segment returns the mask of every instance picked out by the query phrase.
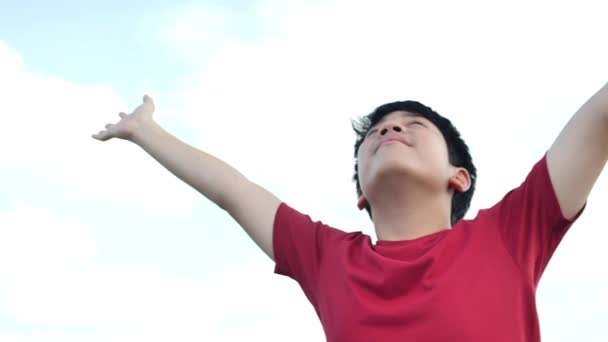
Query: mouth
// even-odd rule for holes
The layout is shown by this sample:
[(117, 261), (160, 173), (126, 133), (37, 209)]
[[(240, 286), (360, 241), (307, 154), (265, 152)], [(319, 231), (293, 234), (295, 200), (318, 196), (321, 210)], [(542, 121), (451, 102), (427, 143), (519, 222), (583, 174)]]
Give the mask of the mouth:
[(376, 146), (375, 151), (376, 152), (382, 147), (386, 145), (399, 144), (408, 145), (407, 143), (400, 139), (394, 138), (390, 138), (392, 139), (388, 139), (381, 142)]
[(403, 144), (403, 142), (399, 140), (395, 139), (389, 139), (387, 140), (382, 142), (381, 145), (383, 145), (399, 143)]

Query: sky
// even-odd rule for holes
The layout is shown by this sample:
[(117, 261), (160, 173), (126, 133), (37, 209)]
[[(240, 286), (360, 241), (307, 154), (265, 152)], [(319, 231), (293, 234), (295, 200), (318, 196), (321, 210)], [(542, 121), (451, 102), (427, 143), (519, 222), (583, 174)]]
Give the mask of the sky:
[[(368, 113), (383, 102), (406, 99), (420, 100), (452, 120), (469, 144), (479, 172), (478, 187), (468, 218), (494, 203), (520, 183), (534, 163), (541, 158), (572, 114), (608, 80), (605, 17), (601, 2), (519, 1), (347, 1), (343, 0), (255, 1), (30, 1), (0, 0), (0, 340), (4, 342), (93, 341), (286, 341), (323, 341), (325, 336), (313, 309), (294, 280), (273, 274), (274, 265), (227, 214), (166, 171), (139, 148), (125, 141), (96, 142), (90, 136), (140, 103), (143, 94), (151, 94), (157, 105), (156, 121), (184, 141), (219, 157), (299, 210), (346, 231), (362, 231), (374, 237), (373, 227), (365, 213), (357, 211), (352, 173), (354, 136), (349, 120)], [(585, 213), (567, 234), (542, 277), (537, 296), (543, 341), (608, 341), (608, 273), (606, 269), (608, 231), (602, 214), (608, 199), (607, 180), (604, 172), (592, 192)]]

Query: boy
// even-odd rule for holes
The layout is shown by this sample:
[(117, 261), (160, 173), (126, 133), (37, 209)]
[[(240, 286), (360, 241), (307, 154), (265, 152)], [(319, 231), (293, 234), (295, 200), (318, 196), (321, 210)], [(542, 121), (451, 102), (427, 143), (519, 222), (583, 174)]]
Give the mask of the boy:
[(171, 172), (229, 213), (276, 264), (275, 272), (291, 277), (298, 282), (320, 318), (328, 341), (541, 341), (535, 302), (535, 290), (544, 269), (565, 233), (582, 211), (588, 196), (608, 157), (608, 84), (577, 111), (547, 152), (534, 166), (522, 184), (489, 209), (481, 210), (475, 219), (464, 220), (475, 186), (476, 170), (466, 145), (450, 122), (428, 107), (413, 101), (396, 102), (382, 106), (353, 125), (358, 137), (355, 146), (355, 180), (359, 197), (358, 207), (366, 210), (373, 221), (378, 240), (374, 245), (369, 237), (359, 232), (347, 233), (311, 219), (290, 207), (219, 159), (183, 143), (162, 129), (153, 119), (154, 105), (151, 98), (144, 96), (143, 103), (131, 114), (120, 113), (121, 120), (92, 137), (104, 141), (115, 137), (131, 141), (141, 147)]

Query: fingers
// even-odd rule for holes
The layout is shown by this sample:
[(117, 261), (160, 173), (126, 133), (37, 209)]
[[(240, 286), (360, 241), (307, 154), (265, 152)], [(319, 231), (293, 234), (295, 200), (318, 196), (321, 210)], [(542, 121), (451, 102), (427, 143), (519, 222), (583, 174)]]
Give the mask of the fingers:
[[(116, 125), (114, 123), (105, 125), (106, 130), (103, 130), (97, 133), (92, 135), (92, 138), (103, 141), (108, 140), (116, 134), (108, 132)], [(152, 113), (154, 110), (154, 103), (151, 97), (147, 94), (143, 96), (143, 103), (152, 107), (148, 107), (146, 111), (151, 109)], [(126, 118), (130, 115), (124, 112), (119, 112), (119, 116), (122, 120)], [(135, 113), (140, 110), (141, 106), (136, 109)]]
[(106, 124), (105, 126), (106, 130), (102, 130), (97, 133), (92, 135), (92, 138), (102, 141), (104, 141), (109, 140), (110, 136), (109, 131), (114, 125), (115, 124)]
[(153, 99), (148, 95), (147, 94), (143, 96), (143, 100), (144, 104), (146, 104), (150, 105), (153, 111), (155, 107)]
[(104, 141), (108, 140), (108, 137), (105, 131), (101, 131), (96, 134), (93, 134), (92, 137), (93, 138), (97, 140)]

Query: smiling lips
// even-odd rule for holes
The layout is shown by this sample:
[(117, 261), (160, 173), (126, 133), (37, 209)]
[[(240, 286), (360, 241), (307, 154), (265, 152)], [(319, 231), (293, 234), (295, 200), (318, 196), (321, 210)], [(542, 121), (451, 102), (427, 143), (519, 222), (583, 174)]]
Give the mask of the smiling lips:
[(408, 146), (410, 146), (403, 140), (398, 138), (392, 137), (393, 138), (389, 138), (382, 141), (377, 145), (376, 146), (375, 151), (376, 151), (381, 147), (387, 145), (398, 144), (402, 144)]
[(376, 151), (381, 147), (385, 145), (389, 145), (396, 144), (400, 143), (407, 146), (411, 146), (406, 138), (397, 134), (389, 134), (389, 135), (382, 137), (381, 141), (377, 143), (374, 151)]
[(382, 145), (398, 143), (403, 143), (402, 141), (395, 139), (389, 139), (384, 141), (380, 144)]

